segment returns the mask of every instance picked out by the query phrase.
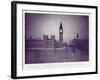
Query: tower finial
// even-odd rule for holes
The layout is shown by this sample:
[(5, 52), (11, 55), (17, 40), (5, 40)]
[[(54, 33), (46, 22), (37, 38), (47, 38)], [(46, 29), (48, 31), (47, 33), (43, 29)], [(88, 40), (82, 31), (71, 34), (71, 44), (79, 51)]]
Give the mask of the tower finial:
[(77, 32), (77, 40), (79, 38), (79, 34)]
[(62, 29), (62, 20), (60, 23), (60, 29)]

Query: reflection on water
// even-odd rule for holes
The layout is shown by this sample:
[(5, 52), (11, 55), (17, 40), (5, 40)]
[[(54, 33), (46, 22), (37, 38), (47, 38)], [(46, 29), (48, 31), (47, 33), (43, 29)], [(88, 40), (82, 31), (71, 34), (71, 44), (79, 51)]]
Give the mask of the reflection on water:
[(72, 48), (60, 49), (54, 48), (56, 49), (52, 48), (54, 49), (48, 49), (44, 48), (46, 49), (26, 49), (25, 52), (25, 64), (40, 63), (47, 63), (62, 62), (75, 62), (84, 61), (88, 61), (89, 60), (89, 56), (88, 51), (85, 51)]

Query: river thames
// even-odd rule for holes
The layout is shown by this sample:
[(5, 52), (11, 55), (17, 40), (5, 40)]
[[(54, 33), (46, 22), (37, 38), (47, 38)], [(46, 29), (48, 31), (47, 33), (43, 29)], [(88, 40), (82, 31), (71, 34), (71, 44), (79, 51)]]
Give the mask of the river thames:
[(54, 48), (56, 49), (26, 49), (25, 52), (25, 64), (29, 64), (40, 63), (49, 63), (64, 62), (74, 62), (85, 61), (89, 61), (89, 55), (88, 51), (81, 51), (76, 49), (74, 50), (70, 49), (72, 48), (66, 49), (58, 49)]

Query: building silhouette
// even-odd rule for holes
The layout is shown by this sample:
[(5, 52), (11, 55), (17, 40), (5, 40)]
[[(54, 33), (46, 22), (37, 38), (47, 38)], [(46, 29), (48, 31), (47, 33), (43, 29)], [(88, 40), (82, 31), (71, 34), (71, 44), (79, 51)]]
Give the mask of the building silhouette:
[(48, 36), (49, 35), (43, 35), (43, 39), (38, 38), (34, 39), (30, 36), (30, 39), (25, 39), (25, 48), (63, 48), (67, 49), (67, 47), (69, 47), (73, 49), (78, 49), (87, 51), (88, 49), (89, 42), (88, 39), (81, 39), (80, 40), (79, 35), (77, 32), (76, 38), (75, 38), (71, 40), (70, 39), (70, 43), (68, 46), (67, 42), (63, 42), (63, 27), (62, 22), (60, 22), (59, 29), (59, 38), (58, 42), (55, 38), (55, 35), (51, 35), (50, 39)]
[(59, 39), (60, 47), (63, 47), (63, 29), (62, 22), (60, 23), (59, 32)]
[(59, 28), (59, 41), (55, 40), (55, 35), (51, 35), (51, 38), (48, 37), (48, 35), (43, 35), (43, 39), (32, 39), (32, 37), (29, 38), (31, 39), (27, 39), (26, 38), (25, 43), (26, 48), (62, 48), (63, 46), (63, 28), (62, 23), (61, 21)]

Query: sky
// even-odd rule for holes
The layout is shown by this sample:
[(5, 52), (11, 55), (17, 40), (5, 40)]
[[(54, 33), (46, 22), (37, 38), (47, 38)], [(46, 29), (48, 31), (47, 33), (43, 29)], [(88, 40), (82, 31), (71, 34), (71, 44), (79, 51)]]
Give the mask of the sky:
[(55, 35), (55, 39), (58, 40), (59, 40), (59, 32), (60, 22), (62, 22), (63, 30), (63, 38), (64, 42), (68, 42), (68, 41), (73, 39), (76, 38), (77, 33), (79, 34), (79, 38), (82, 39), (88, 39), (89, 29), (88, 30), (89, 26), (89, 16), (77, 15), (69, 15), (53, 14), (48, 14), (32, 13), (25, 13), (25, 34), (26, 38), (30, 38), (30, 36), (35, 39), (37, 38), (41, 38), (42, 40), (43, 36), (44, 35), (48, 35), (49, 39), (51, 35)]

